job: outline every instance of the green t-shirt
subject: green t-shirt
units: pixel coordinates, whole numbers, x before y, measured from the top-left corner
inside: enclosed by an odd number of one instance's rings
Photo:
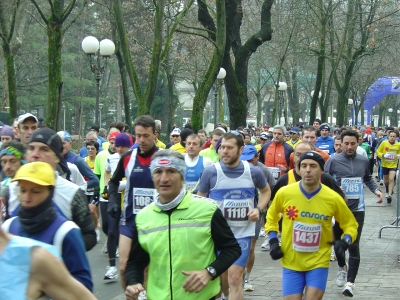
[[[110,151],[109,153],[108,149],[100,152],[96,157],[94,165],[94,174],[99,175],[100,175],[100,191],[101,193],[104,189],[104,173],[106,169],[106,165],[108,156],[110,156]]]

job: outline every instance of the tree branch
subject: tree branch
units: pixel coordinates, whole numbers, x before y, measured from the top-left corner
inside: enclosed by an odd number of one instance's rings
[[[76,2],[76,0],[73,0],[67,7],[63,13],[62,12],[61,21],[62,23],[67,19],[74,7]],[[83,6],[85,6],[87,2],[87,0],[85,0],[83,4]],[[80,13],[82,10],[83,9],[80,9]],[[79,14],[78,15],[79,17]]]
[[[172,26],[168,36],[165,43],[164,48],[161,53],[160,60],[161,61],[163,60],[169,48],[172,38],[173,35],[176,30],[177,27],[180,22],[181,19],[185,16],[187,12],[194,2],[194,0],[190,0],[186,6],[179,14],[175,20]]]
[[[185,31],[178,29],[177,28],[176,32],[187,34],[199,36],[204,38],[211,43],[216,47],[217,47],[217,46],[214,40],[213,40],[206,36],[195,32]]]
[[[199,27],[189,26],[182,23],[180,23],[180,26],[182,26],[186,28],[195,30],[204,31],[210,34],[215,34],[215,32],[213,32],[207,29]]]
[[[84,0],[84,2],[82,6],[79,10],[75,17],[67,24],[63,30],[63,36],[64,34],[73,23],[75,23],[75,22],[79,16],[80,16],[88,1],[89,0]],[[65,19],[64,18],[63,16],[63,23]],[[68,16],[69,15],[65,16],[68,17]]]
[[[36,1],[37,0],[31,0],[31,1],[37,9],[41,17],[47,26],[48,23],[48,20],[43,13]],[[51,2],[50,0],[49,2]]]

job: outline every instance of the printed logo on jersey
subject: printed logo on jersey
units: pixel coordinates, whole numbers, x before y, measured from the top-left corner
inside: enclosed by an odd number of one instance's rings
[[[288,206],[286,209],[286,214],[290,220],[294,221],[298,216],[298,212],[299,212],[296,208],[295,206]]]
[[[319,220],[325,220],[325,221],[329,219],[329,216],[322,214],[320,214],[312,212],[303,211],[300,213],[301,217],[314,219]]]

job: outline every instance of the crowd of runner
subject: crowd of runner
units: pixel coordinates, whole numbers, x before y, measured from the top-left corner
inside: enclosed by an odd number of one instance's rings
[[[104,262],[104,281],[120,280],[127,299],[244,299],[244,293],[263,288],[252,284],[251,272],[255,263],[255,250],[257,238],[264,237],[260,250],[269,251],[271,258],[282,262],[282,299],[309,300],[322,299],[326,288],[330,261],[337,260],[338,268],[336,283],[345,296],[353,297],[360,260],[360,243],[365,214],[364,185],[377,196],[377,203],[392,203],[400,146],[398,130],[394,128],[348,127],[332,127],[316,119],[312,126],[250,126],[231,129],[219,122],[209,134],[204,129],[194,133],[189,122],[181,129],[174,125],[166,144],[161,141],[162,123],[148,115],[138,116],[131,131],[125,123],[112,123],[107,130],[94,125],[85,137],[84,145],[75,150],[76,142],[69,132],[49,130],[35,115],[28,113],[18,117],[11,126],[0,123],[1,192],[0,269],[6,270],[9,280],[0,282],[0,294],[8,299],[38,299],[44,294],[54,299],[94,299],[92,275],[86,253],[101,241],[106,258]],[[105,234],[106,240],[100,240],[100,230]]]

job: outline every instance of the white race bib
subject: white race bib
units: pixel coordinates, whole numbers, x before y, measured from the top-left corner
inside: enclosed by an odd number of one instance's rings
[[[271,172],[272,173],[274,178],[277,180],[280,176],[281,172],[279,168],[275,167],[267,167]]]
[[[292,241],[292,247],[295,251],[302,252],[315,252],[319,250],[321,240],[322,224],[309,224],[295,221],[293,226]]]
[[[250,199],[242,199],[238,200],[226,199],[228,200],[223,200],[223,212],[224,216],[227,221],[228,225],[233,226],[243,226],[243,227],[248,225],[249,220],[247,215],[248,215],[250,208],[250,207],[249,203]]]
[[[157,195],[157,191],[155,189],[149,188],[134,188],[133,191],[133,213],[135,214],[139,213],[142,209],[154,201]]]

